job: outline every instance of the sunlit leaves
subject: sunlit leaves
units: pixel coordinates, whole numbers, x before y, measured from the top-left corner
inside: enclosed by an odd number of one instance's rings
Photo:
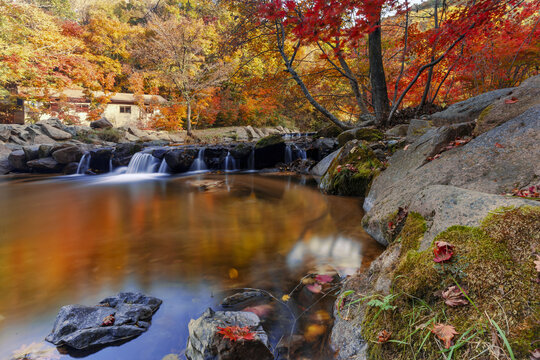
[[[249,327],[245,326],[246,327],[240,327],[236,325],[235,326],[219,327],[216,328],[220,331],[216,332],[224,337],[223,338],[234,342],[242,340],[250,341],[255,339],[255,333],[250,331]]]

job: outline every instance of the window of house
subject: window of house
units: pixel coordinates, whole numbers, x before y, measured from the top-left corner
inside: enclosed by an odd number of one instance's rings
[[[120,113],[125,113],[130,114],[131,112],[131,106],[120,106]]]

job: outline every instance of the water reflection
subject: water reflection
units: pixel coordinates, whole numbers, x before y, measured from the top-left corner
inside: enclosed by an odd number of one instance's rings
[[[137,290],[162,298],[165,302],[155,316],[150,330],[139,338],[124,345],[105,349],[89,357],[93,359],[159,359],[170,353],[180,353],[187,342],[187,324],[190,318],[198,317],[207,307],[219,303],[224,290],[242,287],[256,287],[279,293],[287,293],[308,270],[324,262],[345,269],[367,265],[382,250],[360,229],[361,205],[358,200],[328,197],[291,179],[252,175],[206,175],[204,179],[226,180],[225,186],[214,191],[202,192],[193,183],[194,178],[155,177],[144,181],[115,181],[101,177],[75,177],[70,179],[29,181],[23,179],[0,182],[0,358],[6,358],[23,345],[41,341],[50,330],[59,307],[71,303],[92,304],[118,291]],[[238,270],[238,277],[228,277],[231,268]]]

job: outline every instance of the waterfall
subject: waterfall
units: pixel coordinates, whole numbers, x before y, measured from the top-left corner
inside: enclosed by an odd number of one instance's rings
[[[190,168],[190,171],[203,171],[208,169],[204,160],[204,156],[205,148],[201,148],[199,151],[198,156],[193,163]]]
[[[302,160],[307,160],[307,154],[306,150],[302,149],[297,145],[293,145],[295,146],[295,150],[297,158],[301,159]]]
[[[90,159],[91,157],[89,152],[86,152],[82,157],[80,161],[79,162],[77,170],[77,174],[85,174],[86,172],[89,168],[90,163]]]
[[[134,155],[130,161],[127,169],[125,174],[146,173],[154,173],[160,160],[150,154],[146,153],[139,152]]]
[[[111,159],[109,161],[109,173],[112,173],[113,171],[113,165],[112,156]]]
[[[285,152],[285,157],[284,162],[287,164],[292,162],[293,161],[292,156],[292,152],[291,145],[289,144],[287,144]]]
[[[250,155],[248,161],[248,170],[253,171],[255,170],[255,148],[253,147],[250,153]]]
[[[168,174],[169,172],[169,167],[164,157],[159,168],[158,173],[163,174]]]
[[[230,152],[228,152],[224,161],[224,166],[223,166],[225,171],[233,171],[237,170],[236,166],[236,162],[234,158],[234,157],[231,156]]]

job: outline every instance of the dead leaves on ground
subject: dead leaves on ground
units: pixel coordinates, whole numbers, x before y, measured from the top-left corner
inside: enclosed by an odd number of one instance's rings
[[[395,220],[393,221],[388,222],[388,232],[391,236],[395,235],[397,229],[402,225],[408,214],[408,208],[406,207],[399,207],[398,210],[397,215]]]
[[[383,330],[378,333],[378,343],[385,343],[389,341],[391,337],[392,333],[393,332],[388,332],[387,330]]]
[[[427,157],[426,160],[428,162],[435,160],[441,157],[441,154],[446,151],[459,147],[463,146],[470,142],[472,139],[472,137],[469,137],[462,139],[459,137],[449,143],[441,152],[433,156]]]
[[[431,330],[442,342],[443,340],[444,346],[448,350],[451,346],[451,341],[454,337],[454,336],[458,334],[455,329],[452,325],[443,324],[441,323],[436,323]]]
[[[469,304],[468,300],[465,298],[464,294],[461,289],[457,286],[450,286],[448,289],[442,292],[442,296],[445,301],[445,304],[451,307],[455,307]]]

